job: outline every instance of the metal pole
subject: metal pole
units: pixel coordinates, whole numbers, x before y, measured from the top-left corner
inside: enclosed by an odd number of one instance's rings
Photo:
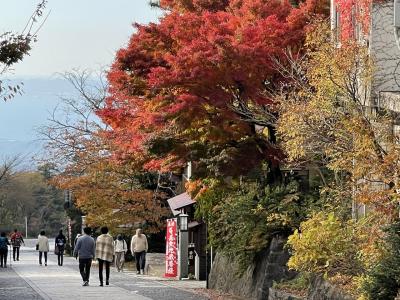
[[[25,237],[27,240],[28,236],[28,225],[27,216],[25,216],[25,228],[26,226],[25,230],[26,228],[25,233]]]
[[[210,268],[212,268],[213,262],[213,248],[214,247],[210,246]]]
[[[206,268],[206,289],[209,289],[209,282],[208,265],[208,229],[207,222],[205,222],[205,227],[206,233],[205,231],[206,241],[206,256],[205,260]]]
[[[11,258],[12,245],[8,245],[10,246],[10,250],[9,253],[10,251],[9,258],[10,256],[9,260],[9,264],[11,268],[12,266],[12,256]]]

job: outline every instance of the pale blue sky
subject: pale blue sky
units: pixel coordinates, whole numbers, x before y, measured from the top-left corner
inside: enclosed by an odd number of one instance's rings
[[[49,0],[47,6],[47,12],[51,10],[50,15],[38,35],[39,41],[35,44],[30,56],[16,66],[13,76],[19,77],[32,76],[47,76],[74,68],[89,68],[96,69],[102,66],[109,65],[112,61],[116,50],[126,43],[133,31],[131,24],[135,22],[142,23],[155,22],[162,13],[158,10],[150,7],[147,0]],[[39,0],[0,0],[0,32],[11,30],[16,31],[21,31]]]
[[[159,10],[151,8],[148,4],[148,0],[48,0],[47,11],[51,11],[49,16],[38,35],[38,42],[34,44],[31,53],[15,66],[12,74],[7,74],[6,78],[14,77],[25,82],[24,94],[6,102],[0,100],[0,157],[5,154],[15,154],[15,152],[27,152],[27,143],[38,138],[35,128],[46,123],[50,112],[57,104],[59,100],[58,96],[73,91],[64,81],[54,79],[56,73],[69,71],[75,68],[97,70],[112,63],[116,51],[127,43],[133,31],[132,23],[136,22],[141,23],[156,22],[161,13]],[[21,31],[40,0],[0,0],[0,32],[11,31]]]

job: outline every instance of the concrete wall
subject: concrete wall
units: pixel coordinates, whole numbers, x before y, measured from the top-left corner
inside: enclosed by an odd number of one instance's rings
[[[366,42],[368,47],[372,58],[374,62],[374,67],[371,86],[371,97],[365,101],[365,105],[375,107],[380,106],[381,100],[384,96],[385,92],[400,92],[400,51],[397,45],[394,30],[394,7],[393,0],[384,0],[383,2],[377,3],[373,3],[371,10],[371,27],[367,41],[365,41],[365,35],[359,38],[363,40],[362,43]],[[333,31],[337,28],[337,20],[335,0],[331,0],[331,27]],[[394,106],[394,104],[382,103],[383,107],[389,106]]]
[[[400,91],[400,51],[396,43],[396,40],[394,32],[393,9],[393,0],[373,4],[371,14],[371,30],[369,44],[370,53],[374,61],[375,67],[373,78],[372,89],[373,93],[377,95],[381,92],[388,91]]]

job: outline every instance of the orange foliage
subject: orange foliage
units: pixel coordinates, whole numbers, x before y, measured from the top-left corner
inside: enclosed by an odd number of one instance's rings
[[[306,26],[316,17],[327,14],[327,1],[306,0],[298,8],[292,7],[287,0],[236,0],[226,1],[204,0],[163,0],[160,5],[169,10],[158,24],[136,25],[137,32],[133,34],[127,47],[119,50],[115,61],[108,75],[110,94],[105,108],[98,112],[103,121],[111,126],[109,137],[121,153],[138,153],[148,159],[144,164],[145,169],[179,170],[189,159],[203,165],[197,168],[219,175],[243,175],[263,160],[278,162],[283,154],[266,138],[255,133],[254,125],[244,121],[232,110],[231,104],[238,101],[248,104],[258,103],[274,111],[275,106],[264,93],[266,82],[278,83],[282,78],[274,67],[273,58],[278,57],[284,61],[286,48],[299,49],[304,42]]]

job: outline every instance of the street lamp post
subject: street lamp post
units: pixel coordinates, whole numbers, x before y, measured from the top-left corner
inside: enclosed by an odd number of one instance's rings
[[[178,258],[179,266],[179,271],[178,276],[180,280],[183,278],[188,278],[188,215],[183,213],[179,215],[179,260]]]

